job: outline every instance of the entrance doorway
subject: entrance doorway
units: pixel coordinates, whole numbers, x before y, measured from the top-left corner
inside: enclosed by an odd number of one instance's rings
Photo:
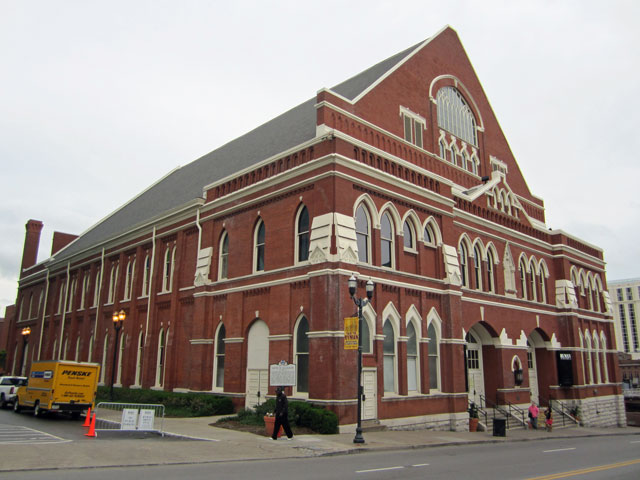
[[[269,342],[268,337],[269,333],[269,329],[265,322],[261,320],[257,320],[251,327],[248,334],[247,349],[247,364],[246,379],[245,408],[252,409],[265,402],[268,389],[268,380]]]
[[[377,419],[377,369],[363,369],[362,374],[362,379],[364,399],[362,405],[362,419],[365,420]]]
[[[478,337],[475,333],[469,332],[466,336],[467,345],[466,346],[466,362],[467,370],[468,392],[469,401],[476,403],[478,405],[485,406],[481,400],[485,395],[483,370],[482,347]]]

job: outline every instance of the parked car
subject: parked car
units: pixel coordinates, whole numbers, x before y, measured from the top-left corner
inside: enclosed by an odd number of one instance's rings
[[[27,378],[18,376],[2,376],[0,379],[0,408],[6,408],[8,404],[13,404],[15,400],[16,394],[19,386],[27,385]]]

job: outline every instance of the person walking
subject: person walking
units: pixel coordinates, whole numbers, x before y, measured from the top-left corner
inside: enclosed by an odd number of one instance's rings
[[[539,412],[539,409],[535,403],[536,402],[532,402],[528,410],[528,415],[530,420],[529,424],[532,429],[537,429],[537,420]]]
[[[546,431],[551,433],[552,429],[553,420],[552,415],[551,406],[548,406],[544,413],[545,413],[545,421]]]
[[[282,387],[278,387],[276,390],[276,399],[275,416],[274,429],[271,438],[273,440],[277,440],[277,435],[281,426],[282,426],[287,436],[288,440],[292,440],[293,436],[289,423],[288,416],[288,401]]]

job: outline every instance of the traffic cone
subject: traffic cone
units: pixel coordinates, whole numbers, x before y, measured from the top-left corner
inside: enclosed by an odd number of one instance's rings
[[[85,421],[83,425],[83,427],[90,427],[91,417],[91,407],[89,407],[86,414]]]
[[[96,415],[94,412],[93,414],[90,425],[89,430],[85,435],[85,436],[92,437],[97,437],[95,430]]]

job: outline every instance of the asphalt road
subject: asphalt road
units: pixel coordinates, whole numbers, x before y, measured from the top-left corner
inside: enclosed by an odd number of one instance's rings
[[[82,427],[85,418],[74,420],[69,416],[57,415],[52,414],[37,418],[34,417],[31,410],[24,410],[20,413],[16,414],[10,409],[0,410],[0,444],[4,444],[12,441],[12,437],[9,433],[12,429],[9,427],[21,427],[61,438],[65,440],[82,440],[85,431]],[[22,438],[23,443],[28,444],[28,438]]]
[[[258,478],[266,480],[303,478],[312,480],[345,479],[371,480],[390,479],[465,479],[482,480],[509,479],[536,480],[568,478],[599,479],[639,479],[640,475],[640,439],[633,434],[608,437],[581,437],[550,440],[543,442],[512,442],[504,444],[486,444],[432,448],[282,460],[202,463],[164,466],[122,467],[16,472],[3,472],[3,479],[91,480],[117,478],[143,480],[158,480],[184,478],[192,480],[207,479],[241,479]],[[62,430],[76,422],[69,421],[46,423]],[[1,415],[0,420],[2,425],[5,415]]]

